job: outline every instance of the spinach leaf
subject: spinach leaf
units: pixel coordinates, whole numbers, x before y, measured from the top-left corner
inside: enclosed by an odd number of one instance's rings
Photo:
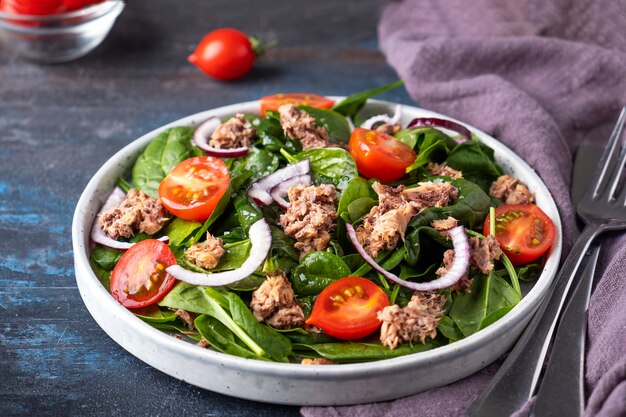
[[[440,321],[437,328],[438,332],[440,333],[448,339],[450,343],[463,339],[465,336],[461,331],[452,318],[448,316],[443,316]]]
[[[280,161],[279,157],[273,153],[265,149],[259,149],[252,147],[246,157],[235,162],[235,169],[241,169],[252,172],[252,176],[247,180],[253,182],[272,173],[278,169]]]
[[[428,261],[442,259],[444,250],[452,248],[451,241],[443,236],[433,228],[429,226],[421,226],[416,228],[409,234],[405,238],[404,245],[406,249],[406,254],[404,258],[409,265],[414,266],[424,259]]]
[[[405,170],[408,173],[427,164],[430,162],[434,162],[443,161],[446,157],[448,150],[446,142],[437,135],[428,135],[423,138],[422,143],[418,145],[419,149],[417,157],[413,163]],[[439,132],[433,129],[435,132]]]
[[[277,112],[273,111],[267,111],[266,116],[260,123],[256,129],[256,134],[258,138],[256,145],[265,149],[271,152],[278,152],[283,148],[292,153],[296,153],[302,150],[301,144],[299,140],[292,140],[286,136],[280,123],[280,118]]]
[[[471,288],[471,292],[459,294],[455,296],[449,311],[449,316],[453,320],[460,330],[466,337],[485,327],[500,317],[521,300],[520,296],[514,288],[493,270],[488,276],[479,275],[474,278]]]
[[[154,305],[143,308],[131,310],[133,313],[144,321],[151,324],[158,323],[166,323],[176,321],[178,317],[176,315],[174,311],[167,309],[162,309],[155,305]]]
[[[528,264],[518,269],[517,273],[519,280],[526,281],[533,281],[538,278],[542,271],[542,265],[538,264]]]
[[[132,169],[132,180],[135,187],[140,190],[153,197],[158,197],[158,188],[161,181],[171,170],[175,165],[192,156],[200,155],[201,151],[193,145],[191,141],[193,133],[193,128],[189,127],[174,127],[163,132],[150,142],[144,151],[137,159]]]
[[[346,119],[343,115],[332,110],[323,109],[319,109],[307,106],[298,106],[299,109],[303,110],[316,120],[316,125],[325,129],[328,134],[331,143],[347,144],[349,141],[351,133],[350,127]]]
[[[231,331],[257,356],[266,356],[266,352],[233,318],[229,312],[230,304],[230,300],[228,296],[211,287],[202,287],[190,285],[182,282],[174,287],[164,298],[158,305],[173,308],[180,308],[192,312],[200,314],[206,314],[211,316],[218,320]]]
[[[291,276],[291,282],[295,292],[299,296],[307,296],[318,295],[323,289],[336,280],[350,275],[350,269],[342,259],[338,256],[328,252],[311,252],[305,256],[297,266],[293,270]]]
[[[415,228],[426,225],[430,225],[433,220],[441,219],[445,219],[449,216],[456,218],[464,226],[471,229],[482,227],[483,222],[489,210],[491,200],[487,194],[476,184],[465,179],[455,179],[450,183],[459,189],[459,194],[457,199],[450,205],[437,208],[438,207],[427,208],[415,216],[409,223],[409,227]],[[413,229],[408,235],[415,233]]]
[[[119,260],[122,254],[120,251],[109,248],[102,246],[98,245],[92,250],[90,258],[94,262],[106,271],[112,271]]]
[[[90,257],[90,265],[98,279],[107,290],[110,291],[110,279],[111,271],[107,271],[94,261],[93,257]]]
[[[282,152],[291,164],[306,159],[310,159],[313,180],[315,184],[326,183],[330,183],[336,186],[340,190],[344,190],[351,181],[358,176],[358,172],[356,164],[349,152],[341,148],[321,148],[306,150],[292,156],[285,152]]]
[[[337,214],[339,217],[343,212],[347,211],[349,204],[360,198],[369,198],[374,200],[378,200],[378,196],[367,181],[361,177],[357,176],[347,184],[341,195],[338,205]]]
[[[235,195],[233,202],[234,202],[234,208],[240,225],[245,235],[247,236],[250,226],[263,218],[263,216],[257,205],[251,201],[249,197],[244,193],[240,193]]]
[[[277,330],[282,334],[289,338],[292,343],[309,344],[330,343],[338,341],[332,337],[327,335],[323,333],[317,333],[309,332],[301,328],[292,328],[294,329]]]
[[[265,352],[271,359],[280,362],[288,362],[288,355],[291,353],[292,347],[290,340],[285,336],[265,324],[259,323],[247,306],[240,297],[233,293],[227,293],[226,295],[229,301],[229,305],[230,311],[235,322],[239,324],[246,332]]]
[[[477,140],[472,140],[460,144],[450,152],[446,161],[449,166],[457,170],[461,170],[465,179],[473,182],[479,185],[483,191],[488,192],[490,186],[493,181],[503,174],[503,170],[496,162],[494,158],[494,151],[488,146]]]
[[[402,344],[393,350],[379,343],[352,342],[336,343],[304,344],[300,343],[294,343],[294,350],[297,350],[302,356],[306,356],[306,350],[310,350],[325,358],[341,363],[361,362],[368,361],[387,359],[425,351],[435,348],[438,344],[434,341],[430,340],[424,344],[420,343],[411,344],[407,343]]]
[[[241,345],[233,332],[226,326],[217,319],[211,316],[203,314],[197,317],[194,322],[196,328],[202,337],[206,339],[213,348],[221,352],[230,354],[241,357],[253,359],[265,359],[258,356],[252,351],[246,347]]]
[[[169,244],[173,246],[181,246],[189,237],[193,235],[196,230],[202,226],[202,223],[198,222],[185,220],[178,217],[175,217],[173,221],[170,222],[165,230],[165,235],[169,236]]]
[[[350,117],[354,117],[365,104],[368,99],[375,96],[398,87],[404,84],[404,80],[398,80],[398,81],[382,87],[366,90],[350,95],[335,105],[332,110],[345,116]]]

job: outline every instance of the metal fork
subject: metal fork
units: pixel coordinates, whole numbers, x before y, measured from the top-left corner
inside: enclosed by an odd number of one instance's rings
[[[589,188],[577,208],[577,212],[586,225],[575,243],[540,307],[513,349],[481,395],[468,410],[468,415],[472,417],[483,416],[507,416],[512,414],[523,406],[531,397],[536,389],[546,354],[559,316],[571,286],[576,281],[577,273],[584,254],[589,248],[592,241],[600,234],[608,230],[626,229],[626,185],[620,190],[621,179],[626,161],[626,145],[619,152],[620,140],[626,118],[626,108],[624,106],[604,152],[597,166]],[[567,415],[559,411],[558,415]]]

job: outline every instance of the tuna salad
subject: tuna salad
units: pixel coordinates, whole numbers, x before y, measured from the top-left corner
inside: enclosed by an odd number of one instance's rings
[[[500,319],[523,298],[522,282],[536,279],[557,235],[554,223],[536,204],[532,188],[500,167],[492,150],[462,125],[448,120],[432,118],[405,119],[399,106],[393,114],[368,114],[362,111],[369,97],[401,85],[395,84],[359,93],[338,101],[312,94],[278,94],[261,99],[258,113],[235,113],[222,118],[212,117],[194,126],[173,127],[156,136],[140,154],[128,175],[120,179],[92,225],[91,265],[96,276],[118,302],[147,323],[175,337],[205,348],[246,358],[317,366],[380,360],[429,350],[464,339]]]

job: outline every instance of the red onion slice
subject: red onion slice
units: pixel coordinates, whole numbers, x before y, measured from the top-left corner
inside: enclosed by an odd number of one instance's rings
[[[383,123],[393,125],[399,122],[402,114],[402,105],[397,105],[395,109],[394,113],[392,117],[390,117],[386,114],[382,114],[374,116],[368,119],[359,126],[362,128],[369,129],[373,128],[375,124],[379,123]]]
[[[185,269],[179,265],[172,265],[165,270],[175,278],[193,285],[204,286],[224,286],[241,280],[251,275],[262,265],[270,251],[272,242],[271,232],[269,226],[265,220],[261,219],[253,224],[249,230],[249,236],[251,244],[250,255],[238,269],[215,273],[201,273],[192,271]]]
[[[280,183],[271,190],[270,194],[272,198],[282,209],[287,210],[291,204],[285,198],[290,188],[296,186],[300,184],[311,185],[311,176],[307,174],[303,175],[297,176]]]
[[[248,191],[248,195],[256,201],[260,205],[269,205],[274,201],[270,193],[273,188],[286,181],[297,176],[305,175],[310,173],[310,161],[307,159],[291,164],[268,175],[262,178],[253,184]]]
[[[439,127],[457,132],[463,137],[455,140],[460,143],[471,140],[472,139],[471,132],[464,126],[458,123],[449,120],[436,118],[414,118],[409,124],[407,128],[411,128],[432,127],[436,128]]]
[[[248,147],[228,148],[217,148],[209,145],[209,140],[211,135],[221,124],[220,120],[216,117],[211,117],[197,126],[194,132],[193,139],[194,144],[208,155],[223,158],[230,158],[243,156],[247,154],[249,150]]]
[[[468,236],[463,226],[458,226],[452,229],[448,232],[453,244],[454,252],[453,264],[448,270],[446,274],[432,281],[420,283],[406,281],[391,273],[380,266],[364,249],[358,240],[354,227],[347,222],[346,227],[349,239],[359,254],[369,265],[388,279],[393,282],[410,289],[420,291],[429,291],[447,288],[455,284],[464,276],[468,269],[470,261],[470,248]]]
[[[93,223],[90,235],[92,241],[111,248],[119,250],[124,250],[128,249],[136,243],[129,242],[120,242],[109,237],[100,227],[98,223],[98,219],[103,213],[112,208],[119,206],[127,195],[118,187],[115,187],[111,194],[110,194],[100,210]],[[165,243],[169,242],[169,236],[163,236],[157,240],[159,240]]]

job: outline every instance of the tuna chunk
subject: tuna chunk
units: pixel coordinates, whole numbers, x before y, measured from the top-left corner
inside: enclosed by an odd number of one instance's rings
[[[321,358],[306,358],[302,359],[301,364],[304,365],[332,365],[337,363],[333,361],[325,358],[319,357]]]
[[[407,306],[401,309],[398,305],[388,306],[378,313],[378,319],[382,322],[380,339],[382,344],[389,347],[390,349],[394,349],[401,343],[419,341],[424,344],[427,337],[434,338],[436,334],[437,325],[444,314],[444,306],[446,302],[446,297],[434,292],[415,292]]]
[[[474,237],[470,238],[471,252],[471,266],[479,270],[484,274],[488,274],[492,271],[494,266],[493,261],[499,259],[502,254],[500,246],[495,237],[491,236],[487,236],[481,240],[479,237]]]
[[[322,148],[327,147],[330,143],[329,137],[327,131],[323,128],[316,125],[315,119],[306,112],[298,109],[292,104],[285,104],[279,107],[278,111],[280,115],[280,123],[286,135],[292,139],[299,139],[302,145],[303,149]]]
[[[227,149],[232,148],[245,147],[249,146],[251,140],[255,134],[255,130],[252,126],[249,121],[245,119],[243,114],[237,114],[218,127],[213,133],[209,142],[209,145],[217,148]]]
[[[99,225],[104,232],[112,239],[117,239],[120,237],[129,238],[138,232],[152,235],[160,230],[167,220],[167,212],[158,199],[150,197],[142,191],[135,189],[131,189],[128,193],[126,197],[117,208],[112,208],[102,214],[99,219]]]
[[[435,163],[430,161],[427,166],[427,170],[434,176],[445,176],[457,179],[463,178],[461,171],[452,168],[448,166],[445,162],[441,164]]]
[[[471,292],[471,286],[473,279],[469,278],[468,271],[453,285],[449,288],[453,291],[460,292]],[[452,266],[455,252],[452,248],[444,252],[443,259],[443,266],[437,269],[435,273],[439,276],[442,276],[446,274],[450,268]]]
[[[287,329],[302,326],[304,323],[304,315],[302,310],[295,300],[295,295],[290,283],[283,272],[278,270],[273,273],[266,276],[266,279],[260,287],[252,293],[252,298],[250,307],[256,319],[260,322],[264,321],[273,327],[281,329]]]
[[[310,252],[325,250],[331,238],[330,233],[336,225],[337,214],[335,204],[337,197],[335,186],[328,184],[324,184],[317,186],[313,185],[309,186],[301,185],[289,188],[288,197],[291,204],[287,211],[280,216],[280,223],[286,234],[295,238],[297,242],[294,247],[299,250],[302,256]]]
[[[447,237],[448,235],[448,231],[458,226],[458,220],[450,216],[446,219],[432,221],[431,226],[441,234]]]
[[[214,237],[208,232],[207,233],[206,240],[191,246],[185,251],[185,257],[196,265],[202,268],[209,270],[214,268],[218,265],[219,261],[225,252],[223,245],[222,239]]]
[[[420,211],[429,207],[441,207],[447,205],[458,196],[458,189],[447,182],[425,182],[414,188],[406,189],[402,186],[394,187],[386,186],[375,182],[373,186],[379,197],[379,205],[373,207],[363,219],[363,224],[356,229],[357,237],[364,248],[372,257],[376,257],[380,251],[394,249],[400,239],[404,239],[404,234],[411,218]]]
[[[506,204],[529,204],[534,202],[534,197],[525,184],[524,184],[516,178],[514,178],[508,175],[503,175],[491,184],[489,191],[489,195]]]

